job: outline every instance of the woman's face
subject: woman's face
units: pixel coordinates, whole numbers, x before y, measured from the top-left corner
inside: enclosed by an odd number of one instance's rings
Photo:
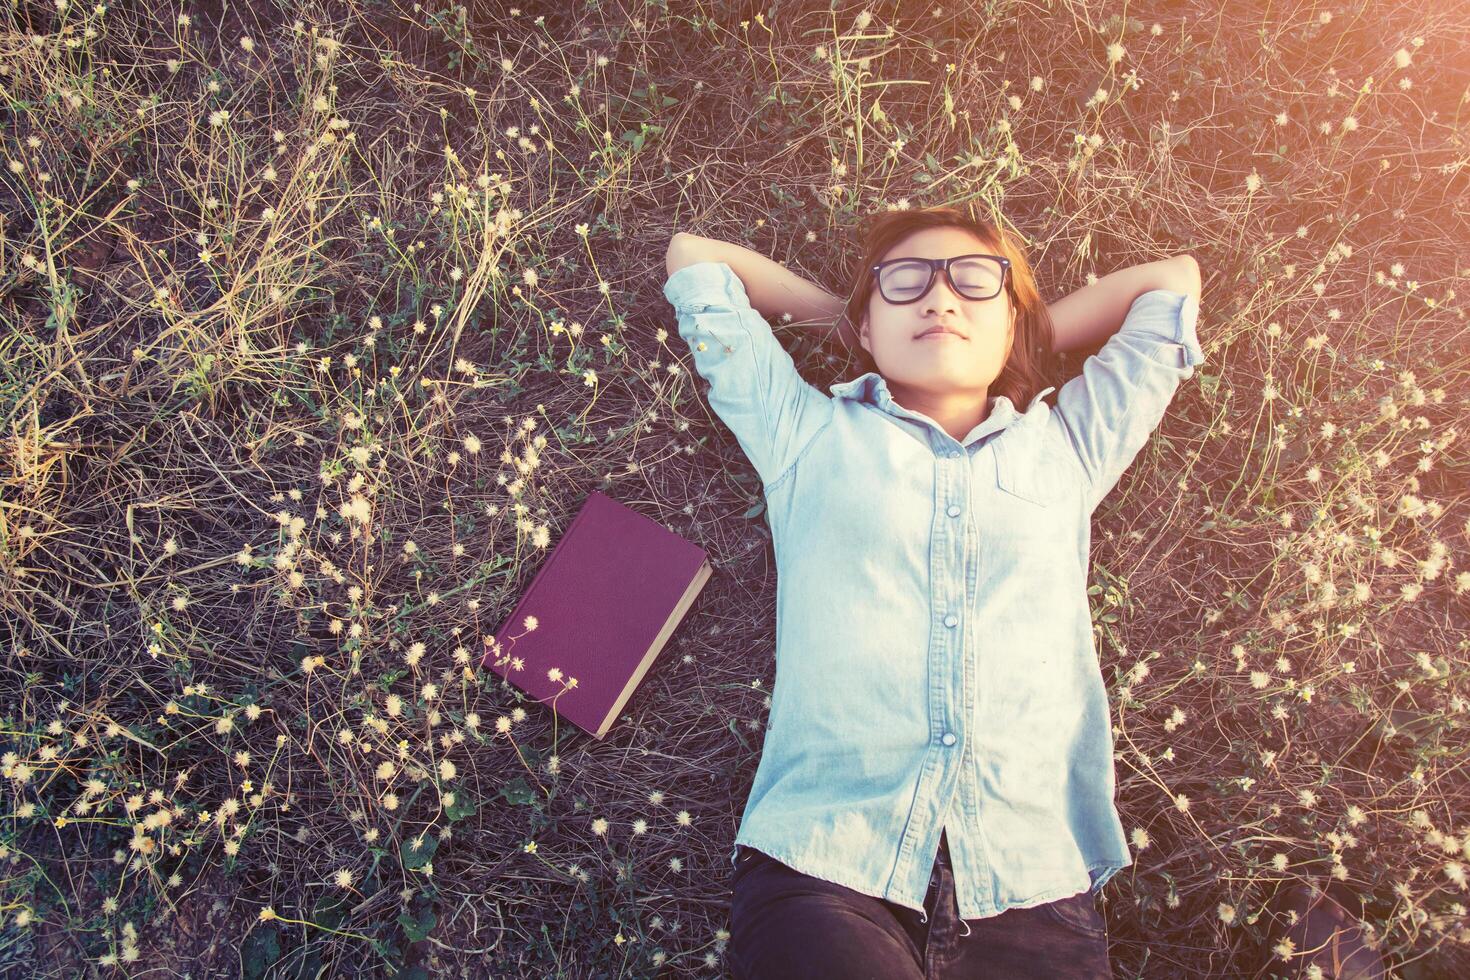
[[[1015,312],[1007,289],[987,300],[969,299],[955,291],[943,273],[937,271],[929,289],[919,300],[899,305],[886,300],[875,282],[859,331],[860,341],[891,386],[923,395],[937,396],[985,392],[1000,373],[1008,357],[1014,338]],[[975,253],[993,253],[997,251],[963,228],[924,228],[894,245],[879,261],[910,257],[941,259]],[[958,333],[943,332],[921,338],[923,332],[942,323]]]

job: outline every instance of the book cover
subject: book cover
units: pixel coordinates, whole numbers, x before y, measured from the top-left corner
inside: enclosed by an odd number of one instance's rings
[[[606,734],[713,572],[705,550],[600,491],[592,491],[506,620],[492,636],[481,664],[599,740]]]

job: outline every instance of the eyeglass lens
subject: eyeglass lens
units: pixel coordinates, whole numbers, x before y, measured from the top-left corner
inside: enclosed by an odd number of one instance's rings
[[[1000,263],[990,258],[973,257],[953,262],[950,266],[951,279],[958,293],[970,299],[986,299],[998,293],[1001,287],[1004,270]],[[910,301],[920,296],[930,283],[931,267],[922,262],[912,261],[900,261],[884,268],[880,276],[880,286],[886,298],[894,302]]]

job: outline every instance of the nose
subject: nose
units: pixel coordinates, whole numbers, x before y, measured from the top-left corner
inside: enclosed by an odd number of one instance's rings
[[[961,299],[950,286],[947,277],[942,271],[935,275],[935,280],[922,302],[925,313],[940,310],[953,312],[959,309]]]

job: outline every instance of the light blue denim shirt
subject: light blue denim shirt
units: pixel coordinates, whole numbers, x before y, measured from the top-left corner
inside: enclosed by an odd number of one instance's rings
[[[764,746],[735,840],[802,872],[922,912],[942,829],[949,840],[961,918],[981,918],[1097,889],[1132,860],[1115,804],[1114,737],[1087,598],[1091,515],[1157,426],[1178,386],[1204,359],[1196,334],[1198,298],[1159,288],[1136,297],[1120,330],[1059,390],[1048,387],[1019,412],[1005,396],[991,396],[988,416],[958,442],[928,416],[899,407],[876,371],[821,391],[804,380],[728,263],[700,262],[677,270],[663,286],[714,411],[731,430],[762,480],[777,565],[776,674]],[[1042,398],[1057,390],[1055,408]]]

